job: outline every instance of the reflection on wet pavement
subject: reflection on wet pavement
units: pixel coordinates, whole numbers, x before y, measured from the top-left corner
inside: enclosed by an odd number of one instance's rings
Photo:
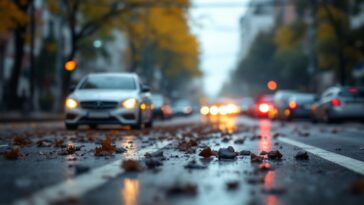
[[[271,122],[268,120],[260,120],[259,123],[259,133],[262,137],[259,142],[259,152],[264,151],[270,151],[272,148],[272,141],[270,133],[271,131]]]
[[[120,143],[121,147],[127,148],[128,151],[124,154],[124,157],[127,158],[132,158],[136,156],[137,154],[138,149],[137,148],[134,144],[134,142],[136,139],[136,137],[132,135],[126,135],[128,136],[123,136],[123,137]]]
[[[216,129],[222,131],[220,132],[225,132],[231,134],[236,130],[237,126],[237,120],[235,116],[230,116],[224,115],[222,116],[209,116],[209,121],[211,122],[213,129]]]
[[[268,171],[268,172],[265,176],[264,184],[264,188],[267,189],[273,188],[275,185],[276,174],[275,171]],[[269,205],[277,205],[278,203],[278,197],[275,195],[270,194],[266,196],[266,204]]]
[[[122,200],[124,205],[136,205],[138,204],[139,190],[139,180],[137,179],[131,179],[127,178],[123,180],[123,188],[121,191]]]

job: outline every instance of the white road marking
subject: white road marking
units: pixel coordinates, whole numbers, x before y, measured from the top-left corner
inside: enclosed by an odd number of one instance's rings
[[[327,151],[323,149],[319,148],[294,140],[283,137],[279,137],[278,140],[285,143],[301,148],[315,155],[346,168],[359,174],[364,175],[364,162],[344,156],[342,155]]]
[[[116,177],[125,171],[120,167],[122,159],[108,164],[98,168],[92,170],[87,173],[81,175],[70,180],[62,182],[53,186],[47,187],[42,190],[38,191],[29,197],[14,202],[13,205],[46,205],[59,200],[75,197],[81,196],[91,190],[98,187],[107,182],[112,178]],[[156,145],[147,147],[139,151],[140,156],[144,156],[144,154],[148,152],[152,152],[163,147],[167,146],[170,142],[164,141]]]

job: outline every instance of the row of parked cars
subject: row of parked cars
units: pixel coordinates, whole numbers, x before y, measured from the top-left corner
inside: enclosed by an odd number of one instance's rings
[[[193,113],[193,108],[190,102],[186,100],[177,100],[172,106],[167,99],[160,94],[152,94],[149,87],[143,84],[137,74],[129,73],[94,73],[86,76],[76,85],[70,89],[70,93],[65,102],[65,118],[64,120],[66,129],[72,130],[76,129],[81,125],[87,125],[91,128],[96,128],[100,125],[110,124],[115,125],[128,125],[135,129],[139,129],[143,127],[149,128],[153,126],[153,122],[155,118],[167,119],[175,115],[189,115]]]
[[[290,120],[299,118],[308,119],[315,121],[330,122],[349,119],[360,120],[364,120],[364,88],[357,87],[337,86],[329,88],[319,95],[311,93],[304,93],[296,91],[286,90],[281,90],[272,95],[263,95],[254,99],[250,98],[243,99],[242,108],[242,112],[251,116],[265,118],[284,120]]]

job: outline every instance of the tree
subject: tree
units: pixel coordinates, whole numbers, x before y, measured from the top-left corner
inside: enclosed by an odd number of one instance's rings
[[[19,101],[17,93],[19,80],[23,63],[24,50],[24,46],[26,42],[27,26],[28,21],[28,17],[25,17],[27,13],[29,7],[33,0],[14,0],[12,4],[6,4],[8,6],[16,11],[16,14],[14,14],[17,18],[12,22],[14,22],[13,26],[12,24],[8,24],[8,28],[13,28],[14,36],[13,35],[14,41],[14,61],[11,72],[9,81],[7,83],[6,90],[5,88],[6,93],[6,97],[8,100],[8,106],[11,108],[15,108],[19,107],[20,102]],[[13,6],[16,6],[15,10]]]
[[[130,71],[135,72],[139,72],[149,84],[153,84],[154,80],[154,72],[158,69],[163,78],[160,87],[166,94],[171,94],[171,90],[180,88],[188,80],[201,74],[200,70],[198,69],[199,61],[198,57],[199,53],[199,46],[196,37],[191,34],[187,21],[187,13],[190,2],[186,0],[173,1],[174,4],[167,4],[171,1],[154,1],[150,6],[131,11],[122,16],[122,20],[125,30],[129,37],[130,42],[131,62]]]

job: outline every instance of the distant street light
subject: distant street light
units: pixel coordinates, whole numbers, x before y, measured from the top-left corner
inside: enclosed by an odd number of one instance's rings
[[[96,48],[101,48],[103,43],[102,42],[101,40],[96,40],[93,42],[93,46]]]
[[[273,91],[277,89],[278,86],[276,82],[272,80],[267,83],[267,87],[268,89]]]

